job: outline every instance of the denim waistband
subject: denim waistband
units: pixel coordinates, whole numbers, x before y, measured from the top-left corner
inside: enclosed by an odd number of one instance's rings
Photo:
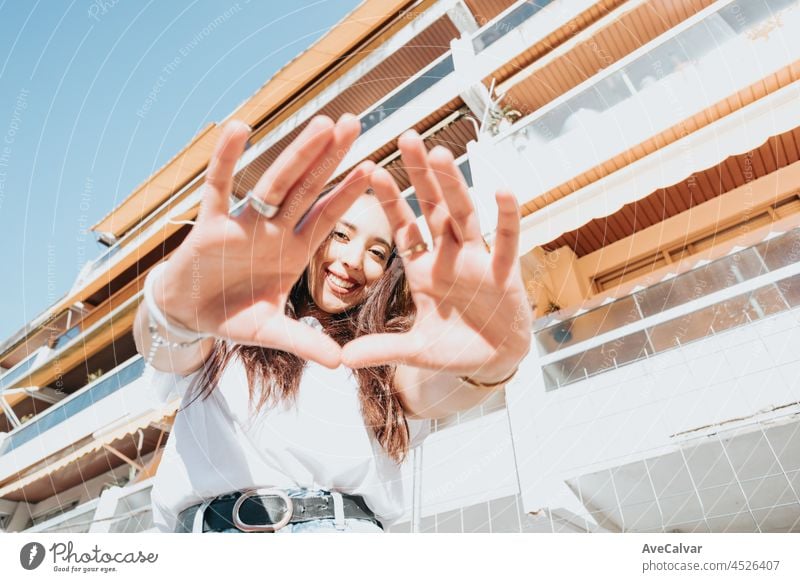
[[[182,512],[179,516],[180,523],[178,531],[197,531],[201,526],[199,520],[202,513],[208,505],[216,501],[225,501],[234,499],[241,493],[238,491],[228,493],[216,496],[205,501]],[[333,492],[327,489],[309,489],[301,487],[293,487],[289,488],[281,488],[289,498],[301,498],[318,497],[332,495],[336,495],[341,502],[341,495]],[[338,513],[339,517],[336,518],[336,525],[337,529],[344,529],[345,522],[344,515]],[[378,519],[373,515],[371,519],[364,521],[369,521],[377,525],[380,530],[384,529]],[[296,525],[302,529],[309,527],[300,523]],[[193,526],[190,527],[189,520],[193,520]],[[355,517],[355,521],[363,521],[360,519]],[[326,518],[317,521],[324,521],[329,520]],[[283,527],[293,526],[293,523]],[[353,521],[352,517],[346,521]],[[198,515],[198,511],[202,512]]]

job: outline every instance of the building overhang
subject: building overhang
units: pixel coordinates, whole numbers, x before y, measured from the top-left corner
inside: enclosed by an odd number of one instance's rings
[[[608,216],[661,188],[668,187],[685,180],[694,173],[716,165],[729,157],[755,149],[772,137],[786,132],[800,126],[800,109],[796,106],[800,97],[800,81],[795,81],[757,100],[750,99],[748,104],[727,115],[721,115],[717,106],[702,113],[704,118],[716,114],[717,119],[647,155],[641,155],[617,171],[607,169],[603,177],[558,198],[544,195],[528,203],[528,215],[523,218],[520,245],[522,254],[537,246],[543,245],[594,220]],[[791,72],[797,78],[798,68],[793,64],[790,71],[777,72],[775,77]],[[570,183],[580,183],[582,175]],[[647,149],[636,146],[639,153]],[[597,174],[594,169],[586,174]]]
[[[85,442],[65,449],[33,466],[20,471],[0,484],[0,498],[31,503],[41,501],[106,472],[126,462],[105,447],[111,447],[128,458],[135,459],[152,451],[162,442],[164,422],[171,426],[171,421],[179,406],[179,400],[175,400],[166,408],[155,410],[88,438]]]

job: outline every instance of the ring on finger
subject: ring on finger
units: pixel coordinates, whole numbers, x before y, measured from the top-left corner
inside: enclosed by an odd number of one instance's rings
[[[428,252],[429,250],[428,244],[424,242],[421,242],[403,251],[398,253],[399,257],[406,258],[416,253],[424,252]]]
[[[271,219],[277,214],[280,209],[280,205],[275,205],[268,203],[253,195],[252,189],[247,195],[249,198],[250,205],[260,214],[266,218]]]
[[[278,205],[274,205],[263,201],[255,196],[252,190],[249,190],[245,196],[230,207],[229,214],[231,216],[236,217],[240,215],[248,204],[261,215],[268,219],[272,218],[276,215],[280,208]]]

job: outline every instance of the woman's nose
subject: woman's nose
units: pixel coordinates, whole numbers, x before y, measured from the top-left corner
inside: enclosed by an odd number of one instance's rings
[[[362,267],[364,252],[357,245],[350,243],[343,248],[340,256],[340,260],[349,267],[355,269],[360,270]]]

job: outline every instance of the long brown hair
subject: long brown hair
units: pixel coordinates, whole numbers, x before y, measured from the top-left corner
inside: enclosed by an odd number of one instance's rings
[[[225,341],[217,340],[213,351],[205,363],[203,371],[192,384],[190,392],[206,398],[213,392],[223,371],[234,355],[238,355],[245,368],[249,387],[251,412],[256,415],[266,404],[272,406],[283,400],[295,403],[306,361],[293,353],[258,346],[230,345]],[[325,332],[341,345],[357,337],[370,333],[401,332],[410,329],[415,313],[414,304],[408,289],[402,262],[393,248],[387,261],[387,267],[382,275],[369,290],[364,300],[355,306],[326,318]],[[404,461],[408,453],[410,439],[407,421],[393,382],[395,365],[388,364],[353,370],[358,382],[362,416],[366,425],[389,456],[398,464]],[[294,319],[308,307],[314,305],[309,286],[309,266],[292,288],[286,308],[286,315]],[[331,233],[321,248],[330,243]],[[253,406],[257,391],[259,395],[258,402]]]

